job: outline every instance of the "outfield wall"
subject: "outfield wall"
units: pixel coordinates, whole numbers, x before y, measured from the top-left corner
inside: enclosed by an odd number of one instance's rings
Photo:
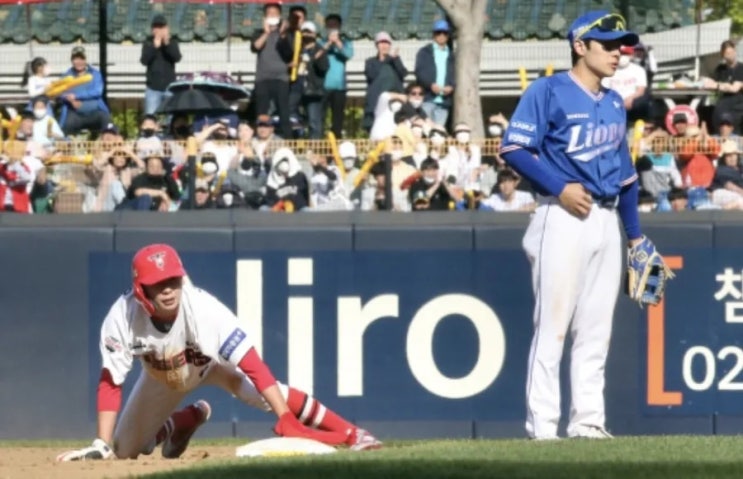
[[[129,258],[138,247],[151,242],[169,242],[180,250],[192,280],[235,309],[277,377],[311,391],[328,405],[386,438],[523,436],[525,370],[530,337],[532,300],[528,264],[519,244],[528,218],[519,214],[462,213],[388,214],[305,213],[292,215],[213,211],[199,212],[37,216],[0,215],[0,439],[83,438],[95,435],[95,387],[99,370],[98,337],[101,321],[114,299],[130,285]],[[728,434],[743,430],[743,216],[716,212],[643,216],[645,231],[669,258],[677,273],[663,306],[643,311],[624,297],[619,300],[607,371],[607,425],[615,434],[652,434],[665,433]],[[206,389],[197,394],[212,401],[214,414],[203,435],[269,437],[270,416],[248,408],[218,389]],[[127,381],[129,391],[136,377],[133,373]]]

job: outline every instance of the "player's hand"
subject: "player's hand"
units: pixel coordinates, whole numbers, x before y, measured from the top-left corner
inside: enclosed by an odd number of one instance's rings
[[[296,437],[310,439],[322,442],[329,445],[334,446],[340,445],[346,442],[347,437],[340,433],[327,431],[321,431],[309,428],[301,423],[292,412],[286,412],[280,416],[274,428],[274,432],[278,435],[284,437]]]
[[[592,206],[592,198],[588,191],[579,183],[568,183],[558,197],[562,206],[572,214],[580,218],[586,218],[590,211]]]
[[[64,462],[75,461],[98,460],[108,459],[113,457],[113,450],[101,439],[97,438],[93,442],[91,446],[77,450],[68,451],[57,456],[57,461]]]
[[[438,84],[432,84],[431,87],[431,91],[435,94],[440,94],[442,89],[441,88]]]

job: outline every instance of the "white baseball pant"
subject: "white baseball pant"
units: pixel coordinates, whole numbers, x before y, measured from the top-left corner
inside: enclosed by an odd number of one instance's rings
[[[529,437],[540,439],[556,438],[561,411],[560,402],[560,367],[566,335],[569,328],[572,339],[570,375],[572,401],[568,429],[568,436],[577,435],[581,426],[594,426],[603,428],[605,424],[604,397],[604,371],[611,335],[613,315],[621,278],[621,241],[617,212],[594,204],[587,218],[579,219],[560,206],[556,198],[541,198],[524,236],[523,245],[532,267],[532,284],[535,296],[534,320],[534,334],[529,355],[526,388],[527,417],[526,430]]]
[[[148,448],[159,430],[190,391],[179,391],[171,389],[153,378],[143,369],[125,405],[117,424],[114,435],[114,452],[118,458],[135,458]],[[200,385],[215,385],[235,396],[246,404],[270,412],[270,408],[248,377],[240,369],[230,365],[215,365],[210,368]]]

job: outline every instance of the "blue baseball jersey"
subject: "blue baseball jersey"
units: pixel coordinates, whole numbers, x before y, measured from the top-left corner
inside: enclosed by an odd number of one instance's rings
[[[511,119],[502,144],[501,152],[505,153],[521,148],[528,150],[557,178],[567,183],[579,182],[596,197],[605,198],[617,196],[623,186],[630,184],[638,178],[632,162],[626,138],[626,113],[622,98],[615,91],[602,88],[598,95],[583,87],[571,73],[567,72],[538,79],[525,91]]]

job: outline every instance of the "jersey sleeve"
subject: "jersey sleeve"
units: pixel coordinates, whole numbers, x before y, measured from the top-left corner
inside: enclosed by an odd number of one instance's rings
[[[102,369],[108,370],[115,385],[122,385],[127,375],[132,367],[133,359],[129,347],[131,340],[127,332],[128,328],[126,313],[126,300],[122,296],[112,307],[105,319],[101,328],[100,343],[100,349],[102,360]]]
[[[202,353],[220,362],[228,362],[236,366],[245,355],[253,346],[252,342],[244,328],[240,324],[235,314],[220,301],[208,293],[198,288],[193,288],[196,299],[194,310],[194,319],[197,324],[198,337],[197,341],[201,347]]]
[[[548,111],[551,92],[547,78],[540,78],[527,88],[520,100],[510,120],[509,125],[504,136],[501,152],[506,153],[522,147],[533,152],[538,152],[548,125]]]
[[[620,141],[620,186],[623,187],[632,183],[638,179],[638,176],[632,160],[628,144],[628,141]]]

